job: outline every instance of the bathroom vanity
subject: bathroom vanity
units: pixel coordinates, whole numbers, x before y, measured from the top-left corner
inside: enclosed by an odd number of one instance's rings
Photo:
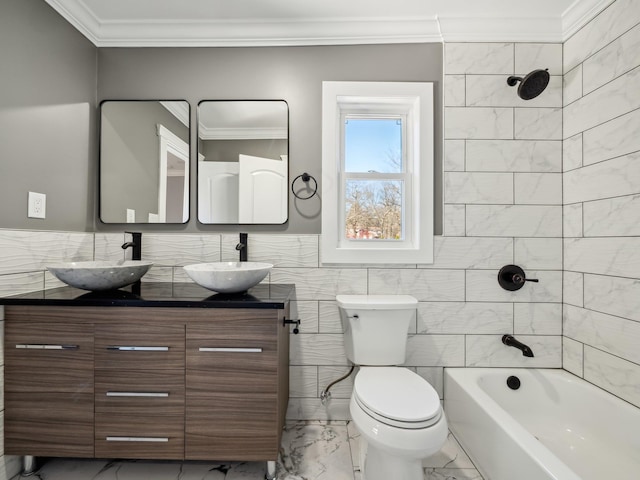
[[[277,458],[288,400],[289,340],[289,306],[293,285],[258,285],[244,294],[215,294],[194,284],[142,283],[137,294],[134,286],[108,293],[89,293],[67,287],[0,299],[5,311],[5,454],[35,456],[193,460],[234,460],[274,462]]]

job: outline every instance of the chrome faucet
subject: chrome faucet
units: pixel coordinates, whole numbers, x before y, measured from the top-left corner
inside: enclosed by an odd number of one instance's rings
[[[124,232],[132,235],[132,242],[126,242],[120,247],[124,250],[131,247],[132,249],[132,260],[141,260],[142,248],[142,232]]]
[[[248,259],[248,233],[239,233],[239,242],[236,246],[235,249],[239,251],[239,262],[246,262]]]
[[[502,343],[508,346],[511,346],[520,349],[522,352],[523,356],[530,357],[535,357],[530,347],[522,343],[517,340],[511,335],[505,334],[502,338]]]

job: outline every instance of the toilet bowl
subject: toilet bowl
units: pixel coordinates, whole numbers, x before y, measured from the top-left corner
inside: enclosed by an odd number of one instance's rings
[[[363,472],[365,480],[423,480],[422,460],[432,455],[441,449],[447,437],[448,429],[446,420],[438,395],[428,382],[413,372],[403,367],[362,367],[356,377],[350,403],[350,413],[356,427],[361,434],[361,439],[366,441],[366,451]]]

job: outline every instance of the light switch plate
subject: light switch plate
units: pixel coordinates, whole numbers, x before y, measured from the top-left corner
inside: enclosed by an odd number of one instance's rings
[[[46,216],[46,194],[39,193],[33,192],[28,192],[28,218],[37,218],[44,219]]]

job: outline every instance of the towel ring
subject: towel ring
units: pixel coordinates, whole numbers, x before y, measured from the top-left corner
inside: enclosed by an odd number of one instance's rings
[[[306,200],[311,198],[317,194],[318,185],[316,179],[308,173],[304,172],[303,174],[297,176],[292,182],[291,188],[293,195],[297,198],[302,200]],[[298,179],[300,179],[307,184],[307,188],[309,187],[308,183],[311,179],[314,182],[313,191],[311,194],[305,197],[299,196],[294,189],[295,183]]]

